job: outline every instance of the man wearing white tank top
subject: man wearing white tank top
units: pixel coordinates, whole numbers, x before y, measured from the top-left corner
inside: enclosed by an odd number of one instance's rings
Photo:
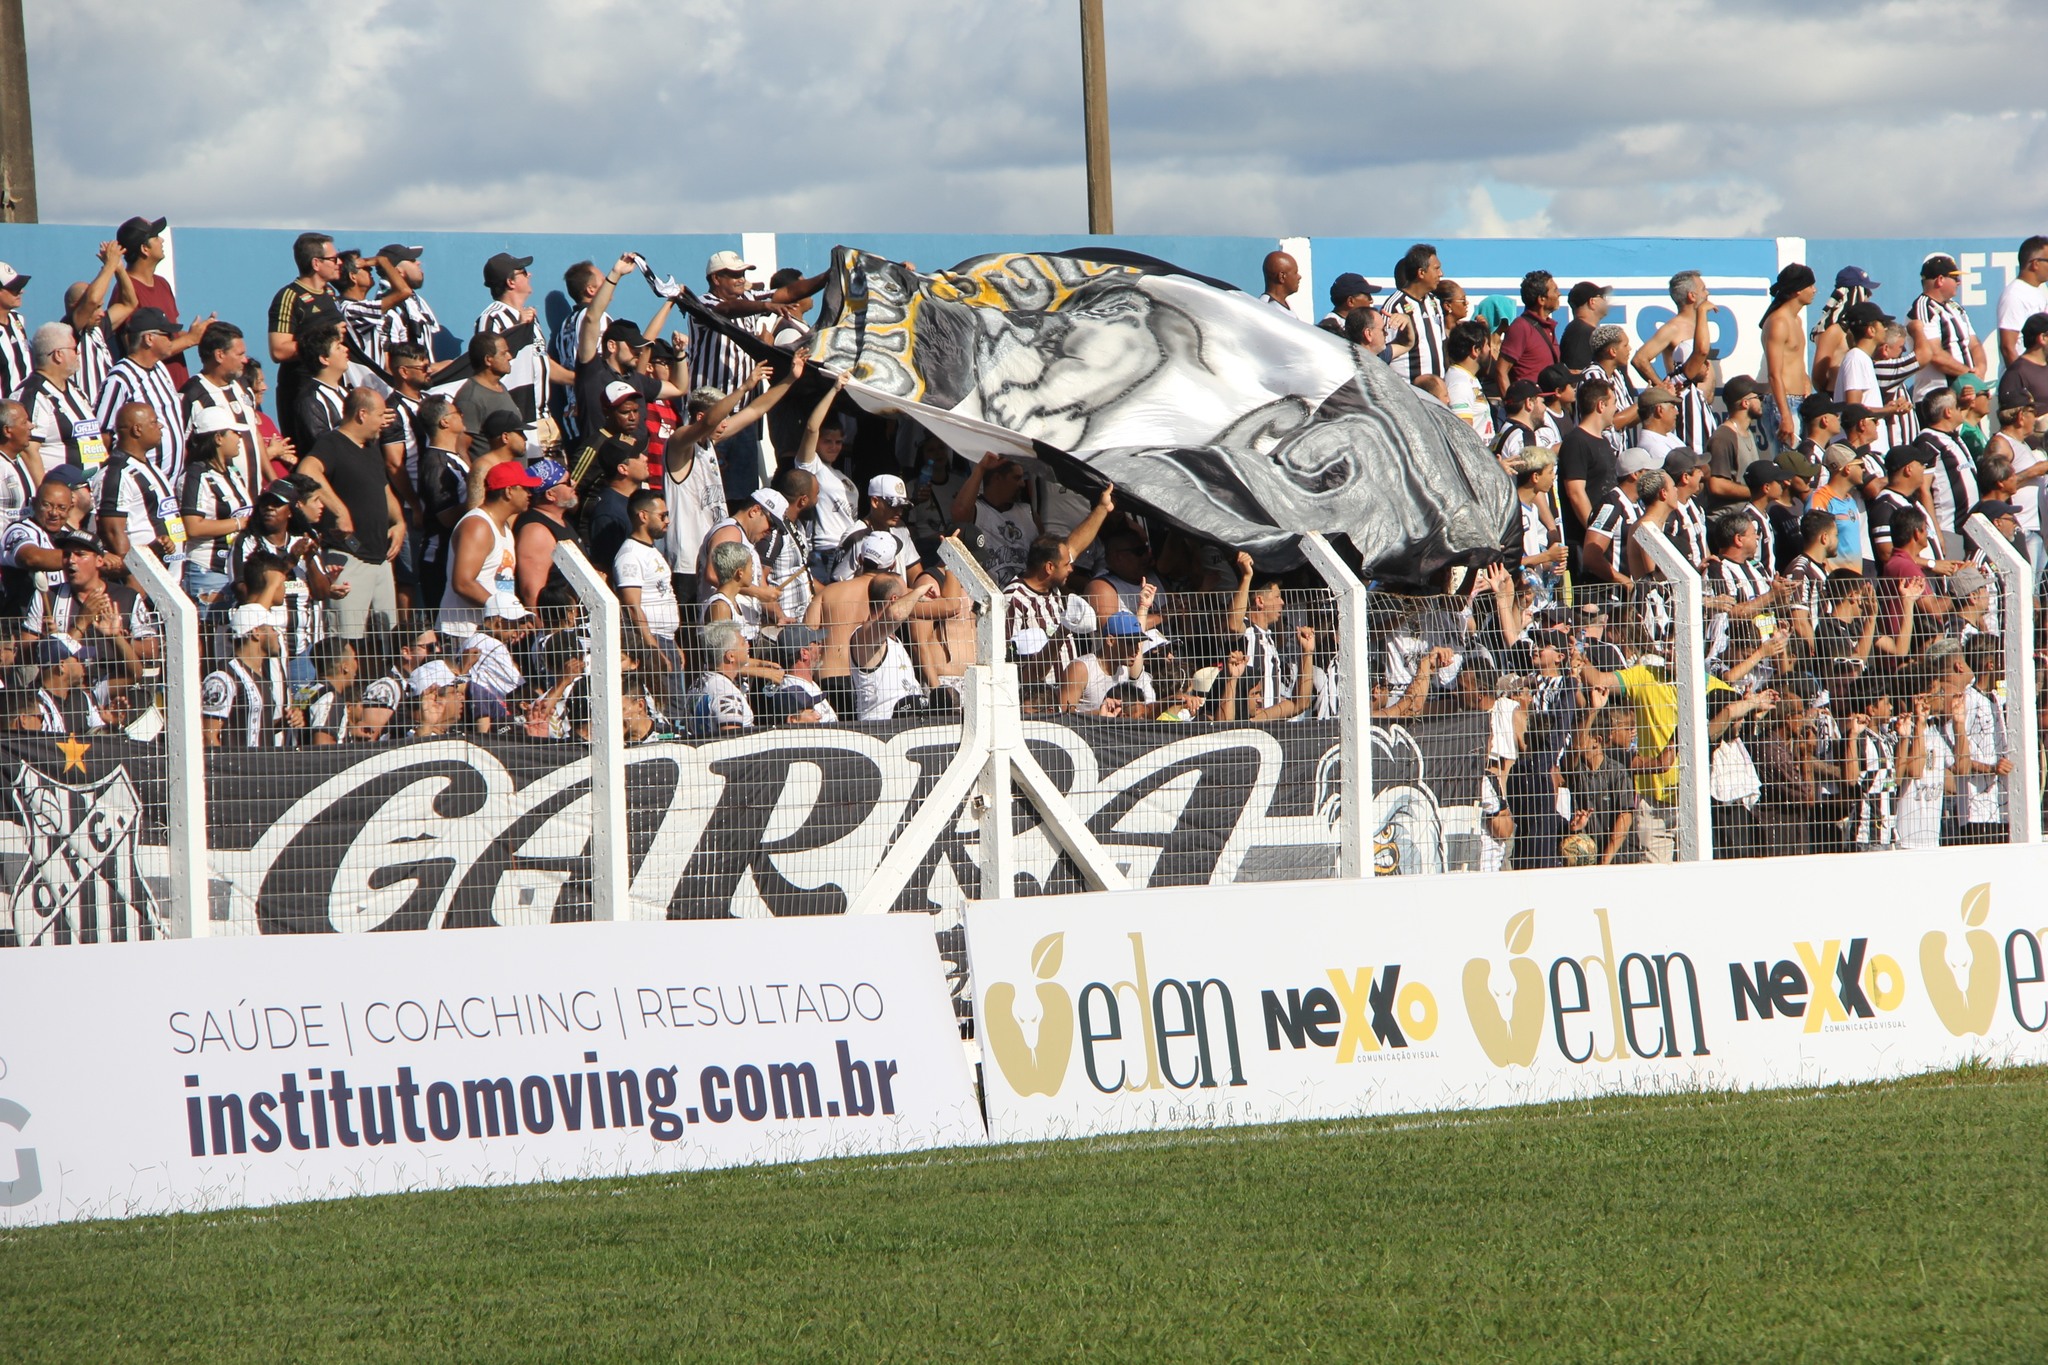
[[[936,594],[939,586],[927,577],[915,590],[893,575],[877,575],[869,581],[870,618],[853,633],[849,645],[857,720],[864,721],[889,720],[904,699],[914,697],[922,704],[927,693],[899,636],[900,628],[921,601]]]
[[[727,394],[708,387],[697,388],[687,399],[688,422],[671,433],[664,448],[663,488],[670,515],[670,527],[666,537],[667,556],[676,576],[678,599],[695,600],[700,549],[713,528],[727,515],[727,503],[715,442],[761,417],[787,392],[787,384],[771,388],[736,416],[735,409],[772,368],[764,362],[756,366],[744,384]]]
[[[450,560],[448,576],[439,607],[438,629],[445,635],[460,637],[474,634],[492,597],[499,593],[516,596],[517,555],[511,523],[530,506],[531,491],[542,483],[517,460],[494,465],[485,478],[486,497],[482,505],[469,511],[456,523],[450,539]]]

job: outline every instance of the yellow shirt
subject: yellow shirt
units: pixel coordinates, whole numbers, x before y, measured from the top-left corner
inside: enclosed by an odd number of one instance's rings
[[[1614,673],[1634,711],[1638,732],[1637,753],[1657,754],[1674,743],[1679,712],[1676,686],[1663,672],[1637,663]],[[1637,770],[1633,773],[1639,796],[1655,804],[1675,803],[1679,772],[1675,750],[1672,763],[1663,770]],[[1707,680],[1707,691],[1733,691],[1724,681],[1710,676]]]

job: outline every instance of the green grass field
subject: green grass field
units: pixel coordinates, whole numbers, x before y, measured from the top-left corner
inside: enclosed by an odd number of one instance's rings
[[[629,1180],[396,1197],[0,1234],[0,1360],[596,1360],[1020,1358],[1434,1360],[2025,1360],[2048,1359],[2048,1072],[1991,1069],[1853,1089],[1595,1102],[1437,1118],[1296,1125]]]

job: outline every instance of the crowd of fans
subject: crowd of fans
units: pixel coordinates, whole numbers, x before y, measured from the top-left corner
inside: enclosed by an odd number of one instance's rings
[[[1881,285],[1859,267],[1844,268],[1808,325],[1821,286],[1803,263],[1780,271],[1762,326],[1763,374],[1722,376],[1712,341],[1713,298],[1697,271],[1669,280],[1673,316],[1645,340],[1606,320],[1609,290],[1592,280],[1562,287],[1542,270],[1523,278],[1519,303],[1468,300],[1424,244],[1397,261],[1388,295],[1352,274],[1336,280],[1324,326],[1385,360],[1473,426],[1517,485],[1517,504],[1496,571],[1451,570],[1431,595],[1378,598],[1375,663],[1400,698],[1375,715],[1467,708],[1490,715],[1480,803],[1479,865],[1498,868],[1671,859],[1678,811],[1676,669],[1706,670],[1713,844],[1719,857],[2003,841],[2011,771],[1998,565],[1965,531],[1979,514],[2039,572],[2043,562],[2041,483],[2048,475],[2048,237],[2029,237],[1997,309],[1996,360],[1957,302],[1964,271],[1951,254],[1929,254],[1901,319],[1876,301]],[[1704,577],[1701,658],[1681,658],[1672,590],[1655,552],[1658,538]],[[1287,302],[1293,262],[1268,258],[1267,298]]]
[[[832,376],[805,373],[806,316],[824,279],[782,270],[759,288],[732,251],[706,262],[707,323],[657,285],[644,328],[617,294],[645,262],[579,263],[562,280],[571,311],[551,332],[536,310],[530,259],[498,253],[481,266],[486,303],[467,336],[452,335],[426,300],[424,250],[399,244],[361,252],[306,232],[258,338],[211,314],[186,323],[160,264],[164,222],[132,218],[55,308],[31,309],[30,280],[0,264],[0,644],[7,723],[16,730],[159,729],[158,623],[127,562],[146,546],[202,606],[208,657],[201,694],[209,744],[356,744],[450,734],[569,739],[587,735],[588,632],[554,549],[574,541],[624,605],[628,740],[951,711],[975,647],[975,606],[939,550],[953,536],[1003,589],[1008,644],[1030,711],[1158,721],[1283,721],[1336,715],[1345,702],[1326,594],[1119,507],[1114,488],[1080,496],[1009,458],[966,459],[910,422],[859,414]],[[1878,282],[1845,268],[1825,301],[1805,265],[1781,271],[1763,327],[1764,374],[1723,376],[1711,340],[1712,296],[1696,271],[1670,280],[1674,316],[1645,341],[1606,320],[1608,290],[1530,272],[1516,306],[1464,295],[1427,244],[1404,253],[1384,294],[1353,273],[1337,278],[1321,326],[1386,363],[1471,425],[1518,488],[1499,556],[1425,585],[1379,585],[1369,646],[1378,719],[1483,710],[1490,718],[1479,831],[1485,866],[1669,859],[1676,816],[1676,668],[1709,671],[1715,844],[1722,855],[1910,846],[2003,837],[2008,754],[1994,568],[1963,532],[1979,512],[2041,567],[2040,483],[2048,474],[2048,238],[2028,238],[1999,310],[1998,365],[1955,302],[1962,271],[1951,256],[1931,255],[1902,322],[1877,303]],[[1655,527],[1707,580],[1703,659],[1677,659],[1673,598],[1644,527]],[[1266,299],[1287,307],[1300,272],[1279,252],[1266,259]],[[726,328],[777,344],[795,358],[761,363]]]

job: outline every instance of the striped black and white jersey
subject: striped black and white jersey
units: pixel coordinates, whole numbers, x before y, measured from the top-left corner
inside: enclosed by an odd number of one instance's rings
[[[95,474],[107,461],[109,449],[90,401],[76,381],[60,388],[45,375],[36,372],[25,385],[19,399],[29,415],[32,430],[46,472],[65,462]]]
[[[1045,650],[1032,659],[1019,661],[1025,665],[1052,663],[1055,679],[1061,678],[1077,654],[1071,637],[1064,627],[1066,595],[1059,592],[1039,592],[1020,579],[1009,584],[1005,589],[1006,636],[1012,640],[1022,630],[1035,629],[1044,633],[1050,642]]]
[[[1593,518],[1587,529],[1587,535],[1598,533],[1608,537],[1607,558],[1614,575],[1618,577],[1627,572],[1625,551],[1629,532],[1642,515],[1642,506],[1617,486],[1609,491],[1595,510]]]
[[[221,747],[283,747],[287,736],[283,693],[267,669],[261,677],[247,668],[239,659],[229,659],[224,667],[206,675],[201,686],[201,716],[222,721]]]
[[[80,367],[72,382],[84,396],[87,403],[97,410],[98,398],[115,363],[107,322],[103,321],[98,325],[78,334],[80,358]]]
[[[394,390],[387,398],[387,423],[379,439],[382,446],[400,445],[403,451],[402,462],[409,482],[417,495],[418,489],[420,443],[418,425],[419,402]]]
[[[163,429],[161,440],[149,460],[168,487],[181,483],[184,469],[185,429],[183,401],[167,367],[160,362],[146,369],[135,364],[132,358],[124,357],[115,364],[98,396],[96,417],[104,433],[115,433],[118,410],[129,402],[143,402],[153,409]]]
[[[543,330],[536,319],[532,333],[533,341],[514,352],[511,371],[503,379],[504,388],[528,421],[527,438],[537,448],[538,440],[534,425],[539,415],[547,411],[551,387],[547,352],[543,342]],[[521,311],[502,301],[495,301],[478,316],[472,334],[512,332],[526,325],[521,320]]]
[[[414,292],[393,308],[383,312],[380,327],[380,356],[392,345],[405,344],[420,346],[432,359],[434,338],[445,329],[432,308],[420,293]]]
[[[1709,593],[1728,597],[1739,603],[1752,601],[1770,592],[1774,586],[1773,575],[1757,563],[1724,558],[1714,562],[1705,587]],[[1719,659],[1725,653],[1729,636],[1729,614],[1717,611],[1709,624],[1708,659]],[[1762,680],[1768,667],[1768,661],[1752,671],[1752,677]]]
[[[755,360],[731,337],[706,325],[693,315],[690,324],[690,387],[712,386],[727,394],[744,381],[754,368]],[[777,317],[773,313],[723,319],[728,327],[757,336],[765,341],[771,338]],[[743,298],[765,304],[771,296],[769,291],[754,290],[746,293]]]
[[[43,597],[65,581],[64,570],[33,570],[21,564],[19,556],[24,549],[54,550],[50,534],[31,518],[15,522],[0,534],[0,615],[19,620],[27,614],[32,600]]]
[[[7,313],[0,322],[0,395],[10,399],[16,398],[34,369],[33,356],[28,328],[18,311]]]
[[[207,520],[227,520],[239,515],[247,515],[251,510],[236,481],[227,473],[210,465],[194,464],[187,470],[180,507],[186,517]],[[188,539],[187,557],[195,567],[205,572],[227,573],[231,549],[231,533],[213,537]]]
[[[149,460],[137,459],[124,453],[117,453],[107,466],[100,485],[97,514],[101,524],[114,515],[124,519],[123,528],[131,545],[150,547],[167,564],[184,562],[186,541],[181,508],[170,484]]]
[[[1669,538],[1695,569],[1703,568],[1708,554],[1708,540],[1705,514],[1697,498],[1675,504],[1666,528]]]
[[[1972,363],[1971,344],[1977,336],[1965,311],[1955,302],[1943,303],[1924,293],[1915,298],[1908,311],[1908,322],[1917,325],[1936,347],[1967,367]],[[1930,365],[1916,369],[1912,383],[1912,395],[1916,401],[1930,391],[1947,386],[1949,377]]]
[[[364,686],[356,711],[388,711],[390,716],[380,732],[382,739],[389,740],[404,734],[412,722],[407,712],[410,696],[406,678],[396,665],[389,672]]]
[[[1881,568],[1894,549],[1891,528],[1892,518],[1898,511],[1908,509],[1918,510],[1913,500],[1888,487],[1881,490],[1869,503],[1867,517],[1873,544],[1874,558]]]
[[[1610,374],[1596,364],[1586,368],[1580,375],[1580,383],[1596,379],[1606,382],[1614,389],[1617,413],[1638,405],[1638,391],[1630,374],[1626,368]],[[1625,452],[1632,444],[1636,426],[1625,428],[1610,426],[1605,435],[1608,442],[1618,453]]]
[[[315,735],[328,734],[338,745],[349,741],[350,706],[327,680],[321,679],[312,684],[299,695],[298,702],[305,714],[305,743],[311,744]]]
[[[35,493],[35,482],[26,464],[20,457],[0,453],[0,528],[29,516]]]
[[[23,630],[30,635],[46,638],[69,631],[75,617],[82,615],[78,594],[67,581],[57,583],[49,592],[32,598],[23,620]],[[108,598],[121,618],[131,642],[155,638],[160,634],[159,619],[147,598],[132,588],[110,582],[106,587]],[[92,671],[97,674],[102,671],[96,667]]]
[[[1873,364],[1881,401],[1888,404],[1900,395],[1908,392],[1918,368],[1909,347],[1899,356],[1890,358],[1874,357]],[[1911,442],[1919,435],[1920,427],[1916,413],[1910,410],[1881,419],[1888,437],[1887,449]]]
[[[1786,575],[1794,585],[1793,609],[1805,611],[1811,624],[1823,618],[1825,587],[1828,577],[1827,569],[1803,553],[1793,558]]]
[[[1777,561],[1777,547],[1774,530],[1768,514],[1756,508],[1754,504],[1746,504],[1744,508],[1744,515],[1758,531],[1758,551],[1751,563],[1768,577],[1774,574]]]
[[[348,342],[360,356],[379,368],[383,367],[383,339],[381,333],[385,315],[383,309],[370,300],[338,297],[337,302],[341,311],[344,331]]]
[[[232,540],[227,572],[233,580],[239,582],[245,561],[257,552],[267,553],[286,562],[290,571],[284,583],[284,603],[272,609],[273,624],[280,630],[285,658],[295,658],[308,652],[323,632],[324,604],[311,597],[310,573],[303,558],[290,554],[292,541],[289,535],[273,541],[252,525]]]
[[[310,450],[312,442],[339,427],[344,419],[347,391],[320,379],[308,376],[298,397],[297,420],[298,430],[302,433],[306,449]]]
[[[549,344],[550,353],[557,362],[573,372],[578,366],[577,353],[580,330],[588,310],[588,304],[575,307],[556,330]],[[569,434],[580,436],[583,432],[575,384],[563,390],[563,413]],[[600,316],[600,335],[610,319],[608,313]]]
[[[1980,497],[1974,460],[1957,436],[1935,429],[1925,429],[1915,440],[1916,447],[1927,453],[1928,489],[1936,518],[1937,529],[1952,542],[1963,534],[1963,524]]]
[[[1671,372],[1667,385],[1678,400],[1678,421],[1673,433],[1682,444],[1700,456],[1706,453],[1708,439],[1719,424],[1711,411],[1712,393],[1711,366],[1706,380],[1694,381],[1682,374],[1682,368],[1692,355],[1693,344],[1690,339],[1673,342],[1668,359]]]
[[[1442,303],[1432,294],[1417,299],[1405,291],[1398,290],[1393,293],[1385,311],[1390,315],[1406,319],[1409,324],[1407,335],[1411,343],[1411,349],[1395,362],[1396,368],[1411,382],[1424,375],[1443,375],[1448,367],[1444,351],[1446,328]]]
[[[267,466],[262,457],[263,439],[258,417],[261,409],[238,379],[218,386],[202,373],[195,373],[182,389],[188,435],[193,417],[202,408],[223,408],[233,417],[243,443],[243,452],[228,471],[245,502],[251,502],[267,481],[262,472]]]

